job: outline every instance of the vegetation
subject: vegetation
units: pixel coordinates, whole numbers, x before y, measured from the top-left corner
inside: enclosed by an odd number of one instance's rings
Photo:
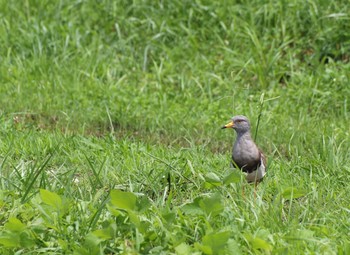
[[[0,254],[335,254],[350,254],[350,248],[350,184],[349,86],[350,70],[350,8],[348,2],[319,0],[263,1],[149,1],[145,0],[125,1],[26,1],[0,0],[0,11],[0,224]],[[254,193],[254,187],[247,185],[242,175],[229,168],[230,154],[234,133],[219,128],[237,113],[250,117],[257,142],[269,159],[268,175]]]

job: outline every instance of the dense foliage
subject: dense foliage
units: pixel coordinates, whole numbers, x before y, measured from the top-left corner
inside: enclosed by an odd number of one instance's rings
[[[38,1],[0,1],[0,254],[328,254],[350,254],[350,198],[350,137],[349,133],[350,57],[350,7],[347,1],[302,0],[282,1],[265,0],[261,1],[148,1],[144,0],[124,1]],[[233,132],[219,130],[236,113],[250,117],[257,142],[269,157],[268,177],[258,186],[257,195],[240,174],[229,169],[230,152],[234,136]]]

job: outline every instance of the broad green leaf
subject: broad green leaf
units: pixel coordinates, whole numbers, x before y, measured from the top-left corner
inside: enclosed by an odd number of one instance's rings
[[[117,216],[123,215],[123,212],[118,209],[112,205],[111,204],[107,204],[107,208],[108,210],[112,215]]]
[[[114,238],[115,236],[116,229],[116,225],[115,223],[111,223],[113,224],[109,224],[106,228],[96,230],[88,234],[85,239],[85,244],[90,247],[96,247],[100,242],[109,240]]]
[[[26,227],[21,221],[16,218],[9,218],[8,222],[5,224],[5,228],[10,231],[13,232],[21,232],[25,230],[26,228]]]
[[[142,221],[139,221],[139,223],[137,227],[140,233],[145,234],[149,237],[150,233],[150,229],[154,227],[153,226],[150,222],[144,220],[140,220]]]
[[[66,250],[69,249],[69,245],[70,245],[69,241],[61,239],[57,239],[57,242],[59,246],[60,246],[62,250]]]
[[[18,233],[7,233],[5,234],[1,234],[0,237],[0,245],[2,245],[6,247],[18,247],[20,246],[20,242]]]
[[[139,228],[140,224],[140,219],[137,213],[133,212],[134,211],[129,211],[128,213],[130,221],[138,228]]]
[[[204,246],[206,246],[210,247],[214,254],[220,254],[220,250],[221,251],[226,248],[225,247],[230,236],[230,232],[229,231],[225,231],[225,232],[214,233],[208,234],[204,236],[202,242]]]
[[[99,244],[105,239],[100,238],[94,234],[92,233],[88,233],[85,238],[84,248],[88,248],[86,249],[90,251],[89,255],[90,254],[100,254],[96,252],[99,250]],[[83,249],[82,251],[84,251]],[[83,252],[82,254],[84,254]]]
[[[226,186],[227,185],[231,183],[238,183],[240,182],[242,173],[241,173],[238,171],[231,171],[228,175],[224,177],[223,182]]]
[[[34,245],[34,241],[31,237],[28,231],[24,231],[26,230],[26,225],[24,225],[21,221],[16,218],[10,218],[8,222],[5,225],[5,229],[8,231],[4,233],[4,234],[0,236],[0,244],[4,245],[6,247],[30,247]]]
[[[249,234],[245,234],[245,236],[248,242],[249,242],[253,249],[261,249],[267,251],[272,251],[273,247],[273,246],[266,241],[258,237],[255,237]]]
[[[194,246],[196,249],[201,251],[205,254],[210,255],[214,254],[212,248],[209,246],[203,245],[199,243],[195,243]]]
[[[40,196],[43,202],[48,205],[56,209],[57,210],[62,210],[63,208],[62,200],[60,196],[59,195],[55,193],[44,189],[40,189]]]
[[[254,236],[256,236],[265,240],[266,239],[268,239],[270,235],[271,235],[269,230],[268,229],[260,228],[256,231],[255,230]]]
[[[196,215],[200,215],[205,214],[214,216],[222,212],[224,208],[221,196],[217,192],[209,197],[198,197],[191,203],[186,204],[181,208],[184,213]]]
[[[281,194],[284,199],[295,199],[303,196],[307,193],[304,190],[293,187],[289,187],[285,189],[284,189]]]
[[[231,238],[227,241],[227,250],[231,253],[229,254],[241,255],[242,253],[242,252],[239,245],[237,241]]]
[[[192,254],[191,249],[191,247],[185,243],[183,243],[179,244],[179,245],[175,247],[175,251],[177,255],[188,255]]]
[[[200,208],[208,215],[210,214],[210,215],[214,216],[220,214],[224,209],[224,207],[221,195],[217,193],[216,193],[208,197],[206,197],[200,200],[199,203]]]
[[[92,232],[93,235],[102,240],[108,240],[112,238],[110,231],[110,229],[106,228],[108,229],[99,229]]]
[[[136,203],[137,211],[139,212],[143,212],[150,208],[151,204],[151,203],[148,197],[144,196],[140,196],[138,197],[137,198]]]
[[[204,198],[198,197],[197,198],[196,197],[192,203],[188,203],[182,206],[181,209],[184,213],[192,215],[203,215],[204,213],[204,212],[200,205],[200,201],[204,200],[202,199]]]
[[[120,209],[127,210],[135,210],[136,208],[137,197],[134,193],[121,191],[122,190],[112,190],[110,194],[111,202],[114,206]]]
[[[89,250],[87,246],[86,248],[86,244],[85,247],[76,247],[74,250],[73,255],[89,255],[93,254],[91,252],[91,247]],[[98,251],[94,254],[101,254]]]
[[[20,233],[20,245],[21,247],[25,247],[26,248],[31,247],[35,245],[35,241],[33,239],[30,235],[28,231],[27,231]]]
[[[163,213],[162,216],[163,220],[165,224],[173,224],[173,222],[174,222],[176,218],[176,214],[173,212],[165,212],[167,213]]]
[[[211,172],[207,174],[206,173],[204,187],[207,188],[209,188],[218,187],[222,185],[222,183],[220,179],[215,173]]]

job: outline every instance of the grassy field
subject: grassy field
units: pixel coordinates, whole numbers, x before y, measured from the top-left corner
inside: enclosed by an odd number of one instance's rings
[[[267,0],[237,1],[141,1],[56,1],[40,0],[26,1],[0,0],[0,254],[324,254],[350,254],[350,83],[350,6],[347,1],[302,0],[280,1]],[[242,113],[251,119],[254,137],[269,159],[268,175],[258,187],[256,198],[252,187],[246,184],[243,176],[229,168],[230,153],[235,136],[233,131],[220,129],[232,116]]]

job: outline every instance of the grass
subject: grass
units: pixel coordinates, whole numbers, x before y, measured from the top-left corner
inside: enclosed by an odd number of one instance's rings
[[[0,124],[0,254],[308,254],[346,254],[350,253],[349,222],[350,141],[349,136],[349,54],[350,44],[348,4],[342,1],[266,1],[157,1],[24,1],[0,1]],[[234,133],[219,129],[233,114],[243,114],[250,117],[257,142],[269,157],[268,177],[259,185],[256,199],[240,174],[229,170],[229,160]],[[244,198],[241,191],[246,185]]]

